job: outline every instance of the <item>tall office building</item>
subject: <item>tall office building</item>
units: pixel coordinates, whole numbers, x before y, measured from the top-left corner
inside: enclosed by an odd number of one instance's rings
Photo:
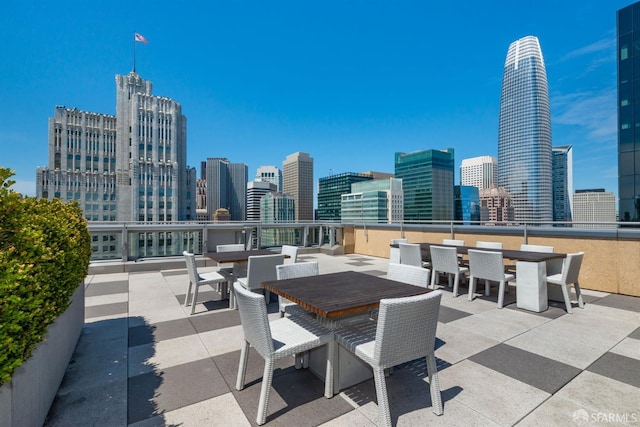
[[[54,110],[54,116],[49,119],[48,166],[37,168],[36,196],[48,199],[58,198],[68,201],[77,200],[88,221],[174,221],[195,219],[195,169],[186,166],[186,117],[182,115],[180,103],[168,98],[152,95],[152,83],[143,79],[135,71],[125,75],[116,75],[116,116],[57,106]],[[173,251],[171,245],[178,240],[168,237],[171,233],[149,236],[142,232],[136,249],[139,256],[160,255]],[[120,242],[114,243],[107,235],[108,246],[94,241],[94,255],[100,257],[118,256]]]
[[[617,228],[617,224],[600,224],[603,223],[615,223],[616,219],[616,198],[614,194],[610,192],[605,192],[604,189],[591,189],[587,190],[578,190],[573,194],[574,216],[574,222],[573,227],[588,228]],[[580,223],[589,223],[587,224],[578,224]]]
[[[383,179],[357,182],[351,185],[351,193],[341,195],[341,221],[344,223],[348,222],[357,223],[399,223],[403,221],[404,211],[404,194],[402,188],[402,180],[395,178]]]
[[[572,214],[573,176],[572,170],[573,162],[573,151],[572,146],[559,146],[552,148],[553,160],[552,176],[553,182],[552,188],[553,200],[553,221],[572,221]]]
[[[292,197],[295,203],[295,220],[300,221],[309,221],[314,219],[313,210],[313,159],[308,153],[300,152],[296,152],[286,157],[283,163],[283,192]]]
[[[464,225],[478,225],[480,218],[480,211],[479,188],[471,185],[456,185],[454,188],[455,221],[461,221]]]
[[[372,175],[359,173],[348,172],[319,178],[318,186],[317,207],[317,220],[341,221],[341,195],[350,193],[352,184],[363,181],[372,181]]]
[[[404,202],[404,221],[454,220],[454,150],[450,148],[443,150],[425,150],[409,153],[395,152],[395,177],[403,180]]]
[[[282,172],[278,167],[274,166],[260,166],[257,170],[255,181],[260,180],[269,182],[273,183],[276,187],[276,191],[282,192],[283,181],[282,180]]]
[[[533,36],[527,36],[512,43],[509,47],[504,67],[500,103],[498,149],[498,170],[499,186],[504,188],[510,195],[514,205],[516,221],[549,221],[553,220],[552,197],[552,151],[550,113],[547,78],[543,57],[538,39]]]
[[[619,221],[640,221],[640,98],[637,94],[640,90],[640,68],[638,64],[640,60],[640,53],[637,40],[640,39],[640,1],[617,11],[617,51],[618,125],[618,177]]]
[[[479,193],[480,201],[480,217],[481,225],[508,225],[514,222],[515,215],[511,197],[503,188],[494,187],[489,189],[480,189]]]
[[[247,165],[242,163],[231,163],[227,158],[208,158],[206,161],[207,216],[212,218],[215,211],[220,208],[224,208],[228,210],[232,221],[244,221],[246,218],[246,197],[248,173]]]
[[[295,221],[295,203],[294,198],[286,194],[275,192],[271,192],[264,195],[260,201],[260,220],[265,223],[286,223]],[[295,234],[300,232],[290,228],[269,228],[262,230],[261,239],[261,247],[270,246],[279,246],[285,244],[295,245],[297,239]]]
[[[497,159],[492,156],[481,156],[479,157],[471,158],[462,160],[460,168],[460,184],[463,186],[473,186],[479,188],[491,188],[498,185],[498,172]]]
[[[277,187],[274,183],[257,179],[247,183],[247,215],[246,219],[249,221],[261,221],[261,214],[260,210],[261,206],[261,200],[266,194],[277,191]]]

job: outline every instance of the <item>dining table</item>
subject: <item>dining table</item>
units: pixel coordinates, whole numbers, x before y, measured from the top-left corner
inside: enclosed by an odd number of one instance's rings
[[[516,261],[516,306],[522,309],[535,312],[547,311],[549,299],[562,301],[562,297],[555,292],[555,288],[550,292],[547,287],[546,277],[561,272],[562,268],[562,263],[567,254],[556,252],[540,252],[505,249],[482,248],[470,246],[457,246],[425,242],[419,243],[424,261],[430,261],[430,246],[455,247],[458,255],[468,255],[468,250],[476,250],[500,252],[504,259]]]
[[[353,316],[369,315],[371,311],[379,307],[380,299],[406,297],[429,293],[430,289],[399,282],[361,272],[346,271],[313,276],[263,282],[262,286],[266,290],[288,299],[316,316],[316,320],[331,328],[339,327],[339,322]],[[334,373],[334,393],[366,380],[372,377],[371,368],[341,346],[336,346]],[[321,347],[310,352],[309,367],[320,379],[324,378],[326,366],[326,348]]]

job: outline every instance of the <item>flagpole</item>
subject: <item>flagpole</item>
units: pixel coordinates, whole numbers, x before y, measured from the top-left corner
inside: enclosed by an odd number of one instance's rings
[[[133,54],[133,72],[136,73],[136,39],[134,34],[134,37],[133,42],[134,40],[133,47],[134,45]]]

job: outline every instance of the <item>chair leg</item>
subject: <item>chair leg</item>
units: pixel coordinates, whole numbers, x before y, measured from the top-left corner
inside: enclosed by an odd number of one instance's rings
[[[426,361],[428,373],[433,411],[436,415],[443,415],[443,404],[440,389],[437,367],[434,354],[430,354],[426,356]]]
[[[453,296],[456,297],[458,296],[459,286],[459,273],[455,274],[453,286]]]
[[[249,343],[245,340],[244,340],[241,348],[241,352],[238,371],[237,377],[236,388],[238,390],[242,390],[244,387],[245,378],[248,359],[249,347]]]
[[[373,372],[379,411],[379,426],[391,427],[392,425],[386,385],[384,371],[384,369],[379,367],[374,367]]]
[[[191,310],[190,314],[194,314],[197,301],[198,292],[198,288],[199,288],[198,284],[195,284],[194,287],[193,297],[191,305]]]
[[[191,281],[189,279],[189,282],[187,290],[185,297],[184,305],[185,307],[189,305],[190,301],[192,285]]]
[[[435,279],[438,275],[437,271],[435,270],[433,270],[432,273],[430,280],[430,285],[431,289],[435,289]]]
[[[269,400],[273,375],[274,362],[270,357],[265,360],[265,365],[263,375],[262,382],[259,405],[256,420],[257,425],[263,425],[266,421]]]
[[[562,290],[563,296],[565,302],[567,313],[572,314],[572,307],[569,292],[569,285],[563,285],[565,284],[561,285],[560,285]]]
[[[490,281],[485,279],[485,296],[490,296]]]
[[[469,301],[473,301],[473,295],[475,292],[476,279],[472,276],[469,277],[469,282],[468,299]]]
[[[574,287],[576,294],[579,308],[584,308],[584,304],[579,283],[577,281],[574,283]]]
[[[505,280],[501,280],[499,285],[498,302],[498,307],[499,309],[503,308],[504,300],[505,288],[506,284]]]

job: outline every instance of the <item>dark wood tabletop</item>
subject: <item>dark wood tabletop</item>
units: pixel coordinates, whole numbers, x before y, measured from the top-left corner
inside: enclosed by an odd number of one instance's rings
[[[267,249],[256,249],[254,250],[237,251],[219,252],[209,252],[204,255],[209,258],[219,263],[223,263],[246,262],[250,256],[271,255],[277,254],[277,253]]]
[[[550,253],[544,252],[522,251],[520,250],[504,249],[480,248],[471,246],[457,246],[434,243],[419,243],[423,254],[423,260],[427,261],[430,260],[430,246],[438,246],[456,248],[458,254],[467,255],[469,249],[486,251],[501,252],[504,258],[518,261],[539,262],[562,258],[566,258],[566,254],[554,252]],[[396,244],[392,244],[391,247],[400,247]]]
[[[276,294],[284,297],[296,303],[305,309],[324,318],[333,318],[367,311],[378,307],[381,299],[388,298],[407,297],[432,292],[428,289],[358,272],[348,271],[308,277],[264,282],[262,286],[266,289]]]

